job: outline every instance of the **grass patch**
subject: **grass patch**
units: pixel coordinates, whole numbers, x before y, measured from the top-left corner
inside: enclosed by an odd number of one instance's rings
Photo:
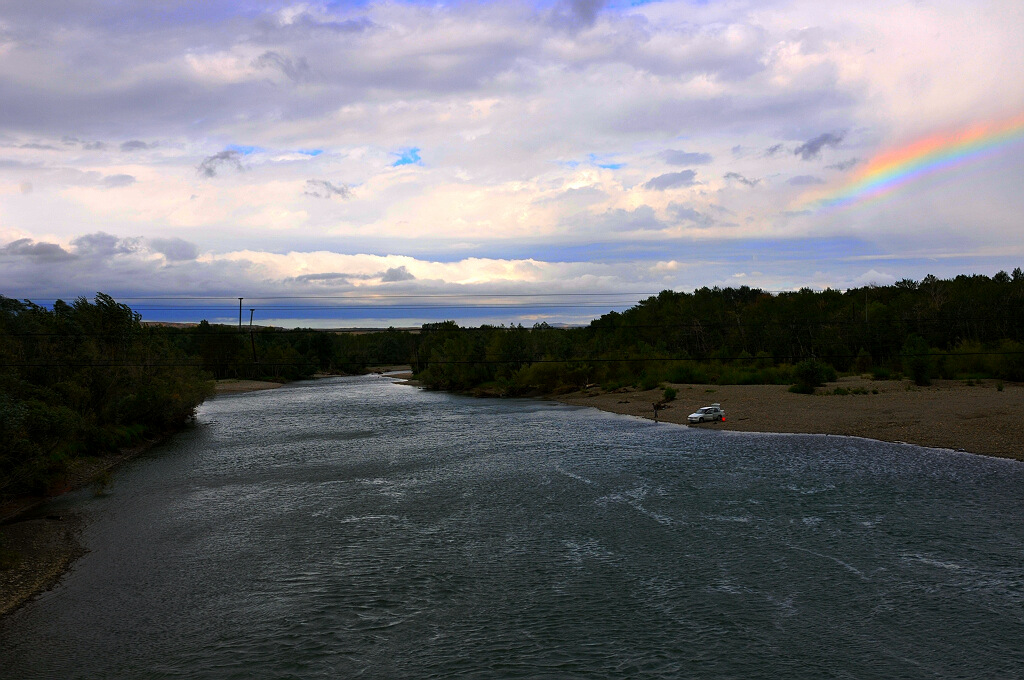
[[[869,394],[867,389],[859,387],[849,388],[836,387],[831,394],[843,396],[850,395],[864,395]],[[875,389],[872,393],[877,394],[879,390]]]

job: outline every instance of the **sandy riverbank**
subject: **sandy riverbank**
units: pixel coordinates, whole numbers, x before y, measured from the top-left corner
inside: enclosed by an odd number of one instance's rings
[[[279,382],[252,380],[230,379],[217,380],[215,389],[217,394],[248,392],[280,388],[284,383]]]
[[[677,390],[677,398],[657,414],[660,421],[684,424],[687,416],[698,408],[717,402],[726,412],[726,422],[704,424],[696,427],[755,432],[849,435],[891,442],[900,442],[1024,460],[1024,385],[1006,382],[1001,391],[997,389],[998,381],[986,380],[970,385],[963,381],[937,381],[930,387],[918,387],[909,381],[875,381],[851,376],[819,389],[813,396],[788,392],[788,386],[770,385],[670,385]],[[627,389],[609,393],[594,389],[557,396],[556,400],[569,404],[588,406],[611,412],[654,419],[652,403],[662,399],[663,389],[643,391]],[[867,394],[831,395],[836,388],[867,390]]]

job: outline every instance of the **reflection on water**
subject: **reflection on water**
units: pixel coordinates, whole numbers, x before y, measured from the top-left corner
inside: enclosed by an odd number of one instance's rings
[[[1024,675],[1024,466],[1014,462],[842,438],[759,435],[693,430],[543,402],[480,400],[420,391],[372,376],[329,380],[267,392],[219,397],[202,407],[199,426],[119,471],[106,499],[83,492],[58,501],[90,519],[84,537],[90,551],[57,588],[0,623],[0,678],[471,677],[1007,677]]]

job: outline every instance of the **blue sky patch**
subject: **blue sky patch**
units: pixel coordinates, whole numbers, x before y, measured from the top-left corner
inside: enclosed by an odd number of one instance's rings
[[[588,155],[589,162],[598,167],[606,169],[616,170],[625,166],[627,164],[620,162],[609,162],[610,160],[615,154],[600,155],[592,153]]]
[[[404,165],[415,164],[421,163],[421,158],[419,154],[420,150],[418,147],[408,147],[392,153],[398,156],[398,160],[392,163],[392,167],[396,167]]]
[[[229,144],[226,148],[237,152],[243,155],[249,155],[254,153],[263,151],[262,147],[243,145]]]

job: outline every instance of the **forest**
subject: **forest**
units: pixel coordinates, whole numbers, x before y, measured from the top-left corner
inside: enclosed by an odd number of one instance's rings
[[[47,307],[0,296],[0,499],[24,493],[45,493],[83,457],[103,455],[183,427],[213,390],[213,379],[246,378],[292,381],[320,374],[356,374],[383,365],[409,364],[424,386],[491,396],[553,395],[595,384],[609,390],[631,385],[650,389],[665,383],[788,384],[803,392],[839,374],[870,374],[878,380],[907,377],[924,386],[935,378],[1024,380],[1024,274],[1019,267],[1011,273],[903,280],[892,285],[835,290],[772,293],[752,288],[702,288],[689,293],[666,290],[622,312],[609,312],[581,327],[553,327],[546,324],[464,327],[453,321],[426,324],[417,331],[385,330],[359,333],[302,329],[251,328],[202,323],[182,328],[142,322],[138,313],[104,294]]]
[[[423,326],[412,363],[418,380],[434,388],[512,395],[561,392],[595,383],[609,390],[629,384],[651,388],[661,383],[776,384],[802,383],[805,390],[838,373],[870,373],[877,379],[907,376],[924,386],[935,378],[998,378],[1024,381],[1024,273],[1018,268],[1011,274],[960,276],[944,281],[928,275],[921,282],[905,279],[890,286],[874,286],[844,291],[805,289],[774,294],[751,288],[702,288],[690,293],[664,291],[621,313],[609,312],[585,327],[558,329],[546,326],[461,328],[451,322]]]

